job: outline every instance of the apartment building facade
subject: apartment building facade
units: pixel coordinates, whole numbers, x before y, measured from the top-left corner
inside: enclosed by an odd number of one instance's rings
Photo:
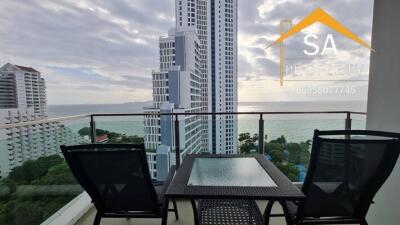
[[[237,0],[210,0],[210,24],[209,28],[210,38],[209,48],[211,49],[208,54],[210,59],[209,62],[209,86],[210,98],[208,102],[210,105],[211,112],[237,112],[238,90],[237,82],[238,78],[237,41]],[[216,115],[210,120],[208,129],[209,131],[209,148],[216,154],[232,154],[237,153],[237,115],[228,115],[220,116]]]
[[[44,121],[35,124],[5,129],[0,129],[0,176],[3,177],[8,175],[12,168],[20,165],[27,160],[36,159],[42,156],[46,156],[56,154],[61,154],[59,146],[63,144],[75,144],[85,142],[80,136],[74,133],[59,122],[49,122],[44,120],[47,118],[47,104],[45,80],[41,76],[40,72],[32,68],[6,63],[0,70],[0,124],[17,124],[21,122]]]
[[[145,131],[145,141],[146,149],[157,150],[159,145],[169,146],[171,150],[175,149],[175,144],[173,120],[172,116],[166,116],[150,115],[156,113],[170,113],[175,112],[198,113],[202,111],[201,92],[200,56],[199,49],[199,40],[194,28],[177,28],[170,30],[167,37],[161,37],[159,42],[160,52],[160,63],[159,70],[152,72],[153,92],[153,105],[144,109],[147,114],[144,121]],[[202,117],[197,115],[191,115],[189,116],[179,116],[180,126],[180,134],[179,139],[182,147],[181,152],[184,155],[190,153],[199,153],[202,149]]]
[[[159,145],[169,146],[171,152],[175,147],[173,120],[170,116],[158,116],[153,114],[163,112],[237,112],[237,0],[175,0],[175,13],[176,21],[175,28],[171,29],[167,37],[161,37],[159,41],[160,59],[159,69],[152,72],[153,92],[153,105],[144,109],[148,116],[144,118],[145,134],[145,144],[147,149],[156,150]],[[182,156],[189,153],[209,152],[216,154],[232,154],[237,153],[237,118],[233,115],[196,115],[194,116],[179,116],[180,126],[180,132],[179,137]]]

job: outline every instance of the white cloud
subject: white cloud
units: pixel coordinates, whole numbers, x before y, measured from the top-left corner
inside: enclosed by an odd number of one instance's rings
[[[158,37],[167,33],[168,29],[174,26],[174,9],[175,5],[173,0],[119,0],[115,1],[97,0],[93,1],[85,0],[28,0],[24,1],[2,0],[0,4],[0,65],[8,62],[35,67],[42,72],[48,83],[48,96],[50,104],[61,103],[103,103],[151,100],[151,70],[158,67]],[[325,0],[317,1],[295,0],[254,0],[250,1],[239,0],[239,101],[263,101],[300,98],[298,94],[281,87],[275,81],[278,77],[279,47],[264,48],[279,36],[279,20],[284,19],[292,19],[297,22],[318,6],[325,9],[363,39],[370,41],[372,14],[372,0],[337,1]],[[341,61],[350,60],[360,63],[369,62],[369,54],[358,50],[357,46],[339,38],[337,45],[341,48]],[[297,56],[302,48],[302,40],[300,36],[287,41],[286,55]],[[326,32],[326,29],[317,26],[308,28],[314,32]],[[321,96],[304,95],[302,98],[314,99]],[[349,97],[344,95],[332,96],[341,100]],[[77,69],[82,69],[81,73],[70,74]],[[353,98],[365,97],[362,92]],[[305,85],[297,82],[297,86]],[[251,87],[257,87],[258,92]]]

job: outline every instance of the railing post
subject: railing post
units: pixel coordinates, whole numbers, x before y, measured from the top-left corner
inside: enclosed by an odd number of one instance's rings
[[[176,168],[178,169],[180,165],[180,146],[179,129],[179,124],[178,115],[175,115],[175,132],[175,150],[176,164]]]
[[[258,146],[259,148],[258,150],[259,154],[264,154],[264,124],[263,115],[261,112],[259,122],[259,142]]]
[[[351,130],[352,123],[351,114],[352,113],[348,112],[346,113],[345,126],[345,130]]]
[[[91,115],[90,118],[90,133],[91,143],[94,144],[96,143],[96,127],[93,115]]]
[[[345,126],[345,130],[351,130],[352,121],[351,118],[351,113],[349,112],[346,113]],[[345,135],[345,137],[346,139],[350,139],[351,137],[351,135],[347,134],[349,135]]]

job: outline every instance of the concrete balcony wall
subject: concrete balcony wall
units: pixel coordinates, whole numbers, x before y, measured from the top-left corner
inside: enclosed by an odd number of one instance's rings
[[[400,1],[396,0],[375,0],[374,7],[372,41],[372,48],[376,51],[371,53],[367,117],[367,129],[400,132],[400,30],[397,25],[400,21]],[[368,214],[367,220],[369,224],[378,225],[382,224],[389,225],[395,225],[399,224],[400,218],[399,212],[400,204],[400,196],[397,194],[400,189],[400,163],[398,162],[390,177],[375,197],[375,203],[371,207]]]

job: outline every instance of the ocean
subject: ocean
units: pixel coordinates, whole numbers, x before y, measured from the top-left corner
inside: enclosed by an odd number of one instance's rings
[[[344,129],[345,120],[345,114],[333,115],[322,114],[298,115],[264,115],[264,132],[268,137],[268,141],[284,135],[288,142],[299,142],[311,139],[313,134],[314,129],[324,130],[337,129]],[[332,101],[318,102],[314,101],[312,102],[240,102],[238,105],[238,112],[275,111],[351,111],[366,112],[366,102],[362,101]],[[143,103],[107,104],[79,105],[48,105],[49,118],[84,114],[101,113],[142,113],[144,106],[149,106],[149,102]],[[143,117],[130,117],[110,117],[96,118],[96,128],[129,135],[143,135]],[[238,134],[245,132],[253,134],[258,132],[258,115],[240,115],[238,118]],[[79,120],[65,122],[66,126],[76,132],[80,129],[89,125],[89,119],[81,119]],[[365,116],[361,115],[352,115],[352,129],[365,129]]]

